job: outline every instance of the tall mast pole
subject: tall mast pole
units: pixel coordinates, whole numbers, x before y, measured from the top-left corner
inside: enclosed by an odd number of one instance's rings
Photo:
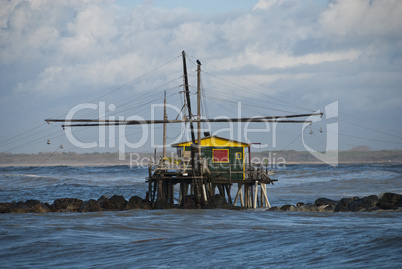
[[[185,51],[182,51],[183,67],[184,79],[186,96],[188,112],[189,114],[188,116],[190,120],[192,116],[191,107],[190,96],[188,79],[186,63],[186,56]],[[196,144],[195,143],[195,138],[193,126],[191,120],[190,123],[190,129],[191,131],[192,143]]]
[[[197,115],[198,123],[197,121],[198,145],[198,154],[199,160],[201,157],[201,121],[200,123],[201,115],[201,85],[200,78],[201,68],[201,64],[199,60],[197,60],[197,65],[198,63],[197,70]]]
[[[198,59],[197,62],[197,113],[197,118],[198,122],[197,122],[198,144],[198,162],[197,160],[199,176],[200,174],[201,178],[203,175],[201,167],[201,121],[200,123],[201,115],[201,63]],[[199,179],[197,183],[198,183],[197,188],[199,192],[202,192],[202,199],[205,203],[207,200],[206,192],[205,190],[205,186],[202,179]]]
[[[191,110],[191,105],[189,89],[188,77],[187,73],[186,60],[186,55],[184,50],[182,51],[183,65],[184,80],[185,86],[186,96],[188,112],[189,112],[189,119],[191,120],[192,115]],[[191,164],[193,172],[193,175],[195,175],[195,154],[194,150],[195,142],[195,138],[193,126],[192,121],[190,121],[190,126],[192,142],[191,149]]]
[[[182,51],[183,65],[184,80],[187,103],[188,113],[189,111],[190,126],[192,142],[190,149],[191,149],[191,164],[193,175],[193,177],[197,175],[196,171],[195,162],[195,136],[193,126],[191,119],[192,119],[191,106],[189,88],[187,71],[186,62],[186,58],[185,51]],[[193,187],[195,202],[199,204],[199,187],[197,186],[198,180],[194,178],[193,179],[192,186],[194,186],[194,189]]]
[[[166,157],[166,122],[165,122],[163,124],[163,158]],[[164,93],[164,120],[166,121],[167,120],[166,105],[166,90]]]

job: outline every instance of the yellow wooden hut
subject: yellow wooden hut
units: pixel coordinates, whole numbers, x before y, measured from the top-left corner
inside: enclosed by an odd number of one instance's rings
[[[201,157],[207,161],[208,167],[213,176],[225,178],[233,180],[245,179],[245,174],[241,172],[245,170],[245,155],[246,151],[245,148],[249,148],[250,144],[238,141],[232,140],[217,136],[208,136],[201,139]],[[177,153],[179,157],[186,158],[190,158],[191,154],[191,149],[192,141],[187,141],[171,145],[178,149]],[[197,140],[195,144],[199,144]]]

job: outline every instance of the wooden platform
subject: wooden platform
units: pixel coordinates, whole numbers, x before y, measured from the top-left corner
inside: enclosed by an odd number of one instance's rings
[[[239,177],[232,178],[232,173],[229,171],[202,173],[206,170],[198,169],[201,171],[194,170],[188,164],[184,165],[175,164],[170,166],[160,161],[160,164],[149,164],[149,176],[147,180],[149,184],[148,195],[149,202],[154,203],[158,201],[174,205],[176,200],[179,207],[183,204],[185,197],[192,196],[199,205],[205,206],[212,197],[218,194],[229,204],[239,206],[246,208],[270,207],[267,192],[267,184],[273,184],[276,180],[270,178],[266,169],[264,170],[261,164],[251,166],[249,165],[245,167],[243,172],[234,172],[237,173],[244,173],[244,180],[238,179]],[[231,190],[234,183],[238,187],[234,201],[232,199]],[[179,184],[179,193],[175,195],[175,190],[174,186]]]

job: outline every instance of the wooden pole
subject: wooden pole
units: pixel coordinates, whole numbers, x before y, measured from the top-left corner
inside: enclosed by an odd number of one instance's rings
[[[202,194],[204,202],[208,201],[207,200],[207,196],[203,178],[202,179],[203,173],[201,167],[201,121],[200,123],[201,115],[201,64],[199,60],[197,60],[197,113],[197,132],[198,156],[197,160],[198,172],[201,177],[201,178],[198,179],[198,187],[200,187],[202,191]]]
[[[158,200],[162,201],[163,193],[162,179],[161,181],[160,177],[157,182],[158,182],[157,185],[158,183],[157,199]]]
[[[178,201],[179,206],[182,205],[183,195],[183,189],[184,187],[183,182],[180,182],[179,189],[179,203]]]
[[[146,201],[149,202],[152,200],[152,168],[151,163],[149,163],[148,170],[149,174],[148,183],[148,200]],[[151,196],[151,199],[149,199],[150,198],[149,196]]]
[[[166,156],[166,123],[163,123],[163,155],[162,155],[164,159]],[[166,105],[166,90],[164,93],[164,115],[163,117],[165,121],[167,120]]]
[[[239,184],[240,191],[239,196],[240,194],[240,200],[241,206],[244,206],[244,196],[242,192],[242,190],[243,184]]]
[[[200,170],[201,147],[201,121],[200,123],[201,115],[201,83],[200,79],[201,67],[201,63],[197,60],[198,65],[197,68],[197,115],[198,123],[197,121],[198,145],[198,151],[199,164],[198,166]]]
[[[191,105],[189,87],[187,71],[186,60],[186,55],[185,51],[182,51],[183,67],[184,78],[185,90],[188,111],[189,115],[188,116],[190,120],[189,125],[190,123],[191,136],[192,140],[191,149],[191,160],[192,172],[193,177],[198,175],[197,174],[195,167],[195,137],[192,118]],[[201,189],[200,191],[201,186],[198,186],[198,180],[194,178],[193,178],[192,183],[192,193],[194,194],[194,198],[197,204],[200,202],[200,195]]]
[[[248,199],[248,208],[251,208],[252,206],[252,193],[253,195],[252,188],[253,190],[252,185],[251,183],[249,184],[248,185],[249,189],[248,192],[248,196],[249,194]]]
[[[269,207],[270,208],[271,206],[268,199],[267,194],[266,188],[266,184],[264,182],[264,188],[261,184],[261,188],[263,192],[265,200],[265,207]]]
[[[204,201],[207,201],[208,200],[207,196],[206,187],[205,189],[205,184],[202,184],[203,195]]]
[[[258,181],[255,181],[254,194],[254,200],[253,207],[255,210],[257,206],[258,194]]]
[[[161,124],[165,122],[164,120],[112,120],[90,119],[45,119],[46,122],[53,122],[72,123],[77,122],[86,124],[77,124],[73,125],[67,124],[63,124],[62,127],[102,126],[115,125],[130,125],[153,124]],[[253,118],[232,118],[205,119],[201,119],[200,122],[264,122],[291,123],[314,123],[309,120],[279,120],[281,119],[294,118],[298,117],[321,116],[324,114],[322,113],[313,113],[311,114],[288,115],[274,116],[261,117]],[[165,123],[171,123],[196,122],[199,120],[192,120],[190,116],[190,120],[169,120]],[[87,124],[89,123],[95,123],[93,124]]]
[[[226,184],[225,186],[228,198],[229,199],[227,199],[230,204],[232,204],[231,191],[231,184]]]
[[[192,118],[191,105],[190,96],[188,79],[186,61],[186,55],[185,51],[182,51],[183,68],[185,88],[186,99],[187,101],[187,106],[189,114],[188,116],[190,120]],[[192,141],[195,145],[195,138],[193,126],[191,120],[190,122],[190,126]]]
[[[248,184],[244,184],[244,203],[245,201],[244,207],[247,208],[249,207],[249,184],[247,183]]]
[[[238,199],[241,194],[241,185],[242,184],[238,183],[238,190],[235,197],[234,204],[232,205],[236,205]]]

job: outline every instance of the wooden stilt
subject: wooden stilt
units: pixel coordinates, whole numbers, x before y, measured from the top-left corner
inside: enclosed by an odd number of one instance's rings
[[[264,195],[265,201],[265,207],[266,207],[270,208],[271,206],[268,199],[267,194],[266,188],[266,184],[264,182],[264,186],[265,187],[261,186],[261,189]]]
[[[157,181],[153,181],[153,188],[151,201],[152,203],[155,202],[157,195]]]
[[[184,188],[183,184],[184,186],[183,182],[180,182],[179,189],[179,199],[178,204],[181,205],[182,205],[183,193],[183,188]]]
[[[147,200],[147,202],[152,201],[152,179],[151,181],[152,173],[152,168],[151,164],[149,164],[148,169],[149,174],[148,181],[148,187],[149,199],[151,200]]]
[[[162,195],[163,191],[162,180],[160,179],[158,179],[157,186],[158,184],[157,188],[158,186],[157,196],[157,200],[162,200]]]
[[[217,186],[219,191],[220,196],[224,199],[225,203],[226,201],[224,188],[222,184],[218,184]]]
[[[253,207],[255,210],[257,206],[258,194],[258,181],[255,181],[254,194],[254,200]]]
[[[228,198],[227,201],[228,199],[228,203],[232,204],[231,193],[231,184],[225,184],[225,187]]]
[[[215,195],[215,193],[216,185],[212,183],[210,183],[210,195],[211,197]]]
[[[235,206],[239,197],[240,195],[241,197],[241,192],[242,190],[241,185],[242,184],[238,183],[238,188],[235,198],[233,206],[234,204]]]
[[[249,208],[249,184],[244,184],[244,206],[245,208]]]
[[[168,200],[169,204],[173,205],[174,203],[174,185],[172,181],[170,180],[169,179],[168,186]]]
[[[247,184],[249,185],[248,196],[248,208],[252,208],[252,193],[253,195],[252,188],[252,184]]]
[[[249,187],[250,195],[250,200],[249,207],[252,208],[254,207],[254,186],[251,182]]]
[[[189,183],[185,183],[184,186],[184,196],[185,198],[188,194],[189,187]]]
[[[194,198],[196,196],[195,193],[195,187],[194,180],[193,180],[190,186],[190,195],[194,195]]]
[[[260,195],[259,204],[262,208],[264,204],[263,188],[265,185],[265,183],[260,183]]]
[[[206,203],[208,201],[207,196],[206,187],[205,189],[205,184],[202,184],[202,192],[204,200]]]
[[[240,184],[240,200],[241,206],[245,207],[244,206],[244,196],[242,190],[241,190],[243,186],[243,184]]]

